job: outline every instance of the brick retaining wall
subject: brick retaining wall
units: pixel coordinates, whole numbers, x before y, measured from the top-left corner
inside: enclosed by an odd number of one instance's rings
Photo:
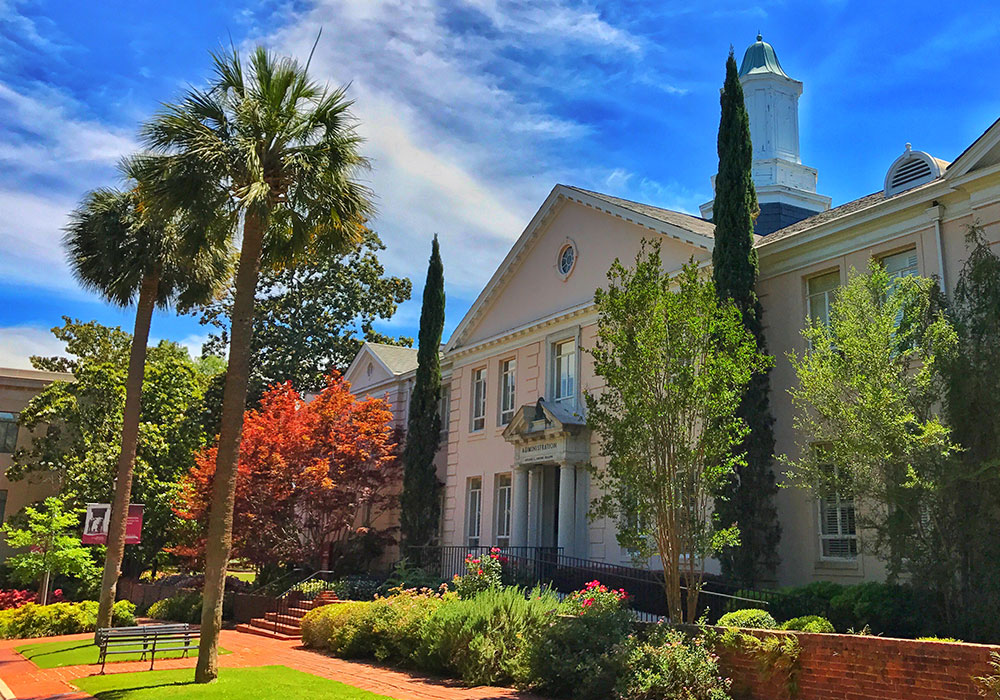
[[[195,589],[138,582],[122,578],[118,583],[117,596],[118,600],[126,599],[136,604],[143,611],[154,602],[180,594],[201,592]],[[248,593],[235,593],[230,591],[225,593],[227,604],[226,608],[228,617],[230,608],[232,620],[239,623],[245,623],[254,618],[263,617],[265,613],[273,610],[275,599],[271,597]]]
[[[733,697],[751,700],[950,700],[975,700],[981,697],[972,678],[995,673],[989,663],[991,651],[1000,651],[1000,646],[941,642],[927,642],[869,636],[796,633],[801,649],[798,662],[798,694],[789,694],[786,672],[776,671],[771,678],[762,670],[760,661],[747,652],[724,651],[721,655],[720,664],[724,673],[733,679]],[[753,630],[759,636],[788,633],[765,632]]]

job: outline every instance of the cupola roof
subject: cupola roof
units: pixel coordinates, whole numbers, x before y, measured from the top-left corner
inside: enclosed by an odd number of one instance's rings
[[[739,72],[740,77],[750,74],[770,73],[789,78],[782,69],[775,51],[769,43],[763,41],[762,35],[758,33],[756,42],[750,45],[746,50]]]

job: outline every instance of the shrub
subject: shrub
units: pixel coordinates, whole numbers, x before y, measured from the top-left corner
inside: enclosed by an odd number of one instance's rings
[[[470,598],[486,590],[500,588],[503,584],[502,560],[501,549],[493,547],[488,555],[480,556],[469,555],[465,557],[466,576],[455,576],[453,580],[453,586],[460,598]]]
[[[348,602],[319,607],[307,613],[301,624],[303,640],[305,645],[327,650],[335,655],[345,658],[365,658],[374,656],[374,642],[372,630],[372,609],[378,602]]]
[[[20,607],[28,603],[38,603],[38,597],[37,592],[25,590],[11,589],[7,590],[0,590],[0,610],[6,610]],[[61,589],[57,589],[50,594],[50,603],[64,602],[65,600]]]
[[[179,594],[155,602],[147,609],[147,616],[159,620],[196,624],[201,620],[202,596],[200,592],[192,591]]]
[[[528,592],[518,588],[490,588],[471,598],[465,599],[448,598],[426,621],[422,630],[421,662],[424,670],[451,672],[470,685],[490,685],[527,682],[530,675],[527,668],[528,651],[554,616],[559,606],[557,598],[549,591],[538,588]]]
[[[370,601],[378,594],[382,585],[382,581],[366,576],[354,575],[341,578],[333,582],[332,589],[341,600]]]
[[[135,617],[136,609],[136,605],[130,601],[126,600],[121,600],[114,603],[112,610],[112,626],[118,627],[125,626],[134,626],[136,621]]]
[[[689,640],[683,633],[659,624],[644,640],[633,636],[618,651],[620,674],[615,687],[617,697],[629,700],[671,700],[678,698],[685,700],[729,700],[730,680],[720,674],[717,657],[707,646],[701,636]]]
[[[783,623],[779,628],[786,630],[800,631],[810,633],[835,633],[835,629],[831,622],[823,617],[816,615],[807,615],[794,618]]]
[[[911,586],[870,582],[846,587],[830,601],[829,619],[837,629],[860,629],[868,627],[873,634],[912,638],[929,631],[931,624],[925,612],[926,608],[920,604]]]
[[[627,607],[627,597],[624,591],[613,591],[593,580],[582,590],[570,594],[558,607],[559,616],[543,629],[539,639],[529,647],[527,662],[528,684],[537,688],[544,694],[586,700],[610,697],[617,673],[616,660],[612,653],[613,648],[627,638],[634,620],[634,614]]]
[[[774,618],[767,611],[758,609],[743,609],[724,614],[718,621],[718,625],[726,627],[734,627],[758,629],[776,629],[778,625]]]
[[[810,615],[819,615],[830,618],[831,601],[845,590],[845,585],[826,581],[819,581],[802,586],[786,588],[769,604],[769,610],[773,616],[779,619],[790,619]]]
[[[382,586],[380,592],[385,596],[393,589],[438,589],[442,582],[441,578],[412,563],[404,557],[395,566],[392,572]]]

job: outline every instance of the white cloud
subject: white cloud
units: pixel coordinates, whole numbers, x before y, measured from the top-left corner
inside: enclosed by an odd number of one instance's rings
[[[475,296],[553,185],[571,171],[561,153],[589,134],[589,126],[557,112],[535,88],[577,89],[580,56],[638,57],[643,51],[642,40],[602,19],[594,9],[561,1],[481,0],[459,4],[448,0],[325,0],[294,17],[282,28],[258,39],[281,52],[305,58],[320,27],[324,30],[310,68],[316,77],[335,85],[350,82],[355,112],[374,164],[371,183],[378,196],[379,215],[374,224],[389,247],[383,257],[390,272],[408,275],[419,285],[423,278],[430,236],[440,234],[450,295]],[[542,76],[511,54],[540,50],[547,54],[574,53],[563,67],[544,61]]]
[[[31,355],[50,356],[64,356],[64,344],[53,336],[49,329],[31,325],[0,327],[0,367],[23,369],[33,369],[29,360]]]

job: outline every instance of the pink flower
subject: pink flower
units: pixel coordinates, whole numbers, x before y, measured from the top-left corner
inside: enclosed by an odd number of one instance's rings
[[[483,569],[479,568],[477,573],[479,574],[477,575],[483,575]]]
[[[582,601],[582,605],[585,607],[589,607],[593,605],[595,599],[593,598],[588,598]]]

